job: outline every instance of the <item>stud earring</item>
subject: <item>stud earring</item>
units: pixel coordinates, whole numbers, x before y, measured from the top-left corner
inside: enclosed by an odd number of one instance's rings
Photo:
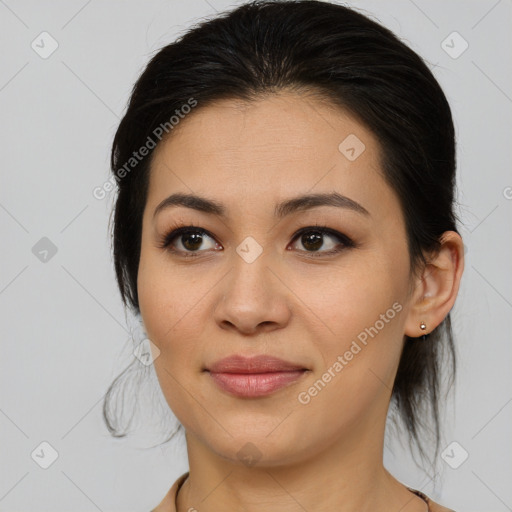
[[[426,324],[422,321],[420,325],[420,329],[424,331],[426,330]],[[428,335],[424,334],[421,337],[422,341],[425,341],[427,336]]]

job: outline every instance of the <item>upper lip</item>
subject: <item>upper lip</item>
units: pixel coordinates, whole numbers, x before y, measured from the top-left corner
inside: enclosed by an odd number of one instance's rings
[[[301,365],[286,361],[276,357],[264,355],[259,355],[250,357],[246,357],[241,355],[233,355],[217,361],[207,367],[206,370],[215,373],[238,373],[242,374],[279,372],[288,371],[307,370]]]

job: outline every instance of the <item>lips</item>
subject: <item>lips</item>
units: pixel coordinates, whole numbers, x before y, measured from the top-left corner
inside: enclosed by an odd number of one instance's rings
[[[263,355],[248,357],[238,355],[234,355],[220,360],[209,366],[207,370],[214,373],[241,373],[245,374],[254,373],[264,373],[279,372],[301,370],[307,370],[304,366],[292,363],[275,357]]]
[[[215,384],[222,390],[237,397],[254,398],[264,396],[272,393],[297,381],[309,370],[303,366],[274,357],[263,355],[248,357],[237,355],[218,360],[206,369]]]

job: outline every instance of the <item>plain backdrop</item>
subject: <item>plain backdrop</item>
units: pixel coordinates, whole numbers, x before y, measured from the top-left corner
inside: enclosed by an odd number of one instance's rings
[[[1,159],[0,217],[2,245],[0,271],[1,350],[0,355],[0,511],[146,511],[159,502],[177,477],[188,469],[183,435],[164,445],[148,448],[143,435],[121,441],[111,438],[102,420],[102,400],[109,383],[133,356],[130,335],[114,278],[108,228],[112,199],[95,200],[91,191],[109,177],[109,152],[114,132],[124,111],[132,85],[153,53],[198,21],[241,3],[227,0],[108,0],[26,1],[0,0],[0,121]],[[426,59],[451,103],[458,137],[458,207],[466,250],[466,271],[452,315],[460,370],[453,399],[446,401],[444,448],[448,450],[439,462],[439,484],[434,488],[429,476],[414,464],[407,450],[398,443],[386,447],[385,462],[395,477],[459,512],[512,511],[512,485],[511,287],[512,140],[511,1],[368,0],[347,2],[388,27]]]

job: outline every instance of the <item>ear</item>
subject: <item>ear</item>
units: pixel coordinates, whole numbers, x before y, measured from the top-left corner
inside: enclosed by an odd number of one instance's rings
[[[460,282],[464,268],[464,246],[461,236],[453,231],[445,231],[440,240],[441,246],[439,252],[430,258],[421,275],[416,281],[405,326],[404,334],[410,337],[418,337],[431,332],[443,321],[452,308],[458,293]],[[425,331],[420,328],[421,322],[426,324]]]

